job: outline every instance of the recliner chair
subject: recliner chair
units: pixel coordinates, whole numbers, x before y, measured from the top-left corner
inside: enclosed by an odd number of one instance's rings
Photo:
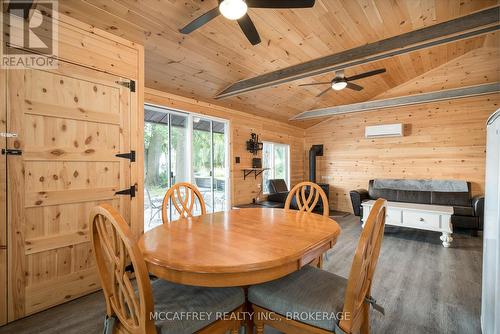
[[[286,184],[285,180],[281,179],[272,179],[268,181],[268,188],[269,190],[268,201],[277,202],[284,204],[288,195],[289,191]]]

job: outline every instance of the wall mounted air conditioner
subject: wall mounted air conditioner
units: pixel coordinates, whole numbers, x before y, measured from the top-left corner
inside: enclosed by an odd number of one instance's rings
[[[367,126],[365,129],[365,138],[373,138],[390,137],[394,137],[403,136],[403,124],[385,124],[387,125]]]

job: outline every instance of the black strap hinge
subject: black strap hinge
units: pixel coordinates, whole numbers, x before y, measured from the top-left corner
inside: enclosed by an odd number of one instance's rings
[[[365,297],[365,302],[369,304],[373,307],[373,309],[379,312],[383,315],[385,315],[385,311],[384,307],[379,304],[377,304],[377,301],[371,296],[367,296],[369,297]]]
[[[117,154],[114,156],[121,158],[129,159],[131,162],[135,162],[136,160],[136,152],[133,150],[132,150],[128,153],[123,153]]]
[[[135,92],[136,90],[136,84],[134,80],[130,80],[132,81],[116,81],[115,83],[127,88],[129,88],[131,92]]]
[[[2,149],[1,151],[2,155],[22,155],[22,150],[18,149]]]
[[[136,189],[136,187],[137,186],[133,185],[128,189],[127,189],[115,192],[115,195],[128,195],[132,197],[132,198],[135,197]]]

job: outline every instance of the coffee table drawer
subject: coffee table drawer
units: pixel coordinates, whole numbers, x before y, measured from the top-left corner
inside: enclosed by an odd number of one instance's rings
[[[403,211],[403,225],[410,227],[413,227],[422,229],[439,230],[440,226],[440,214],[435,214],[422,212],[408,211]]]
[[[391,225],[402,225],[402,210],[400,209],[387,208],[386,217],[386,224]]]

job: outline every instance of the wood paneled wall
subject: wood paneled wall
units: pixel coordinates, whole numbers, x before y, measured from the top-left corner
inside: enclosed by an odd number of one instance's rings
[[[330,184],[330,204],[333,209],[352,212],[348,191],[359,188],[367,188],[369,179],[379,178],[463,179],[472,182],[472,190],[474,194],[484,194],[486,125],[486,119],[499,107],[500,94],[492,94],[482,96],[387,109],[335,116],[306,130],[305,147],[314,144],[325,144],[325,155],[318,158],[318,181]],[[415,79],[382,94],[380,98],[390,97],[498,81],[499,77],[498,50],[490,47],[486,47],[471,52]],[[403,122],[405,129],[404,137],[370,139],[364,139],[365,126]]]
[[[349,191],[358,188],[367,188],[369,179],[377,178],[463,179],[472,182],[473,194],[484,194],[485,142],[485,125],[488,116],[497,109],[500,99],[497,94],[464,99],[382,110],[337,116],[309,129],[306,136],[306,146],[321,143],[325,145],[325,155],[318,158],[318,180],[330,184],[330,204],[333,209],[352,212],[352,208],[349,197]],[[403,122],[405,129],[405,137],[364,139],[365,126]]]
[[[251,166],[251,160],[254,156],[246,150],[246,143],[252,132],[257,133],[260,140],[289,144],[290,148],[291,184],[293,185],[303,180],[305,170],[303,153],[304,149],[304,130],[284,123],[234,110],[163,92],[150,89],[146,89],[145,102],[170,108],[212,116],[226,119],[230,121],[231,197],[232,205],[249,203],[255,198],[259,196],[262,177],[260,176],[255,179],[252,174],[244,180],[242,168]],[[242,161],[238,164],[235,163],[235,157],[240,157]],[[264,196],[260,194],[262,200]]]

